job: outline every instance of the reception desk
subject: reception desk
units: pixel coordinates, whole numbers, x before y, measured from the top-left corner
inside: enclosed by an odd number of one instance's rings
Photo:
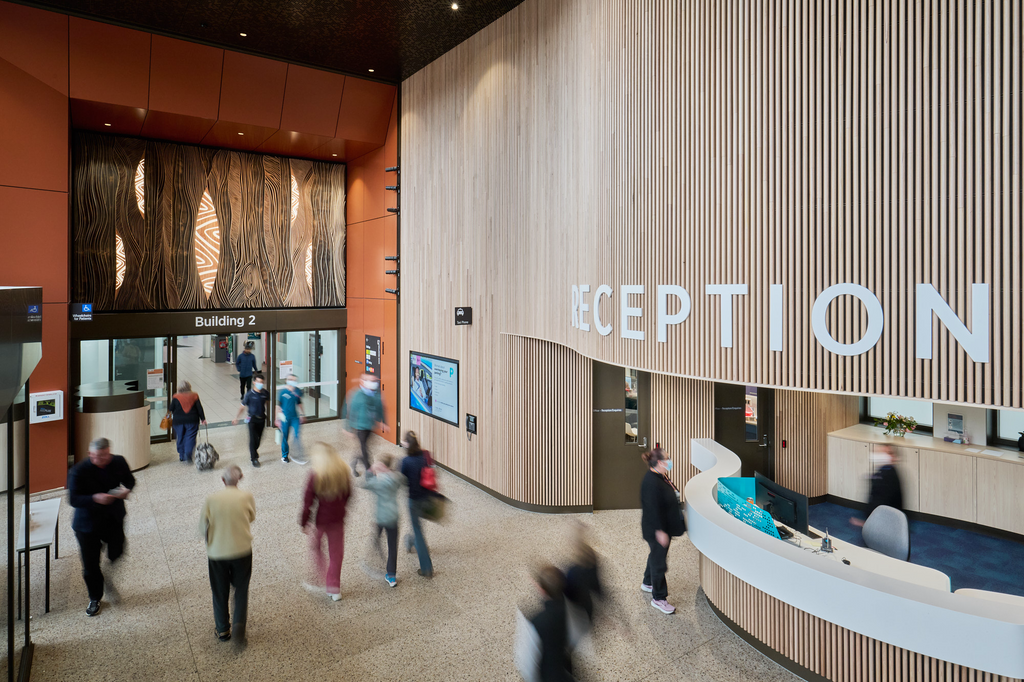
[[[871,450],[883,444],[895,448],[906,510],[966,521],[1024,535],[1024,460],[1016,450],[988,446],[955,444],[931,436],[912,434],[902,437],[887,436],[877,427],[860,424],[828,434],[828,493],[837,497],[860,502],[867,500]]]
[[[148,466],[151,460],[150,445],[149,407],[146,403],[144,393],[136,389],[134,382],[109,381],[79,386],[76,393],[78,403],[75,418],[76,447],[75,462],[80,461],[88,456],[88,445],[94,438],[105,437],[111,441],[113,453],[123,456],[132,471]]]
[[[689,538],[700,554],[700,582],[709,601],[725,622],[799,674],[839,681],[854,680],[934,681],[939,680],[1011,680],[1024,678],[1024,610],[1012,600],[1002,601],[949,592],[949,580],[933,569],[885,559],[873,563],[853,551],[871,551],[835,543],[840,552],[831,555],[813,553],[810,547],[777,539],[740,521],[717,504],[717,479],[740,474],[740,458],[713,440],[691,440],[691,461],[700,472],[684,487]]]

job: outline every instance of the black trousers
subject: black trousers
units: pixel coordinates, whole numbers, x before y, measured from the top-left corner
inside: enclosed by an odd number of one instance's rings
[[[662,547],[655,538],[648,541],[650,551],[644,576],[643,583],[653,587],[652,596],[654,600],[665,600],[668,595],[667,581],[666,580],[668,547]],[[669,537],[669,546],[672,541]]]
[[[353,470],[355,467],[355,463],[360,460],[362,461],[366,470],[370,469],[370,460],[368,444],[368,439],[373,432],[369,430],[357,430],[356,432],[360,447],[360,456],[357,456],[353,461]]]
[[[100,565],[103,544],[107,544],[107,556],[112,563],[122,556],[124,548],[123,520],[109,521],[99,530],[87,533],[75,532],[80,548],[80,552],[83,569],[83,577],[86,584],[90,601],[99,601],[104,593],[104,580]]]
[[[387,546],[386,573],[391,576],[395,576],[397,569],[397,552],[398,530],[397,525],[390,527],[376,524],[376,533],[373,537],[373,543],[377,551],[383,558],[383,554],[380,549],[380,535],[382,531],[386,534]]]
[[[247,618],[248,589],[252,571],[252,553],[242,557],[226,560],[208,559],[209,572],[213,601],[213,607],[216,630],[218,634],[229,632],[231,628],[228,612],[229,591],[233,587],[235,591],[233,620],[236,638],[244,638]]]
[[[259,457],[258,452],[260,445],[262,435],[267,421],[263,418],[252,417],[249,422],[249,441],[250,457],[251,461],[257,461]]]
[[[243,399],[247,391],[251,389],[252,385],[252,375],[245,377],[240,377],[240,394]]]

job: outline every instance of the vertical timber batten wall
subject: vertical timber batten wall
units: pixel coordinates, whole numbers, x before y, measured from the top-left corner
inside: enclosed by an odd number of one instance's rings
[[[403,354],[417,350],[460,359],[463,376],[461,411],[480,415],[481,436],[471,441],[451,426],[443,437],[444,457],[467,462],[508,456],[499,434],[510,386],[497,356],[501,333],[547,340],[599,361],[679,376],[836,393],[885,395],[1024,409],[1022,378],[1021,183],[1022,5],[1016,1],[852,3],[840,8],[816,4],[570,0],[556,3],[527,0],[521,5],[403,83],[403,277],[416,285],[403,287]],[[811,306],[824,289],[843,281],[861,285],[877,296],[885,315],[884,332],[869,352],[848,358],[825,351],[810,329]],[[990,362],[976,364],[933,315],[931,361],[916,358],[914,306],[916,284],[930,283],[970,328],[972,282],[990,286]],[[694,301],[690,317],[657,342],[656,293],[658,284],[682,285]],[[856,343],[867,329],[867,312],[855,298],[841,295],[826,313],[829,332],[840,343]],[[706,284],[742,284],[749,293],[734,298],[733,347],[721,348],[720,329],[723,297],[705,295]],[[783,284],[783,351],[768,349],[769,285]],[[645,293],[628,300],[644,314],[629,321],[645,340],[623,338],[621,285],[643,285]],[[589,284],[589,333],[570,324],[573,284]],[[454,328],[453,309],[474,306],[473,326]],[[405,410],[402,424],[421,428],[426,419]],[[595,330],[595,314],[613,329],[606,337]],[[612,286],[612,297],[593,298],[600,284]]]

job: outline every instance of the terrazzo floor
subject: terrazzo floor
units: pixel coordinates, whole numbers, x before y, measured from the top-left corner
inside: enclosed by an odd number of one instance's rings
[[[592,515],[541,515],[512,508],[450,474],[439,472],[440,486],[452,500],[447,523],[426,525],[436,575],[430,580],[417,576],[415,554],[399,553],[398,587],[392,589],[364,568],[372,520],[372,495],[358,490],[349,506],[340,603],[302,588],[307,568],[307,548],[297,523],[305,468],[281,463],[270,438],[262,448],[264,466],[257,470],[248,466],[244,425],[212,434],[223,461],[241,464],[245,475],[241,485],[255,493],[257,508],[249,615],[249,646],[241,651],[215,638],[205,552],[195,527],[203,496],[222,487],[217,473],[201,473],[177,461],[173,443],[153,446],[153,464],[136,473],[138,484],[128,504],[128,554],[115,579],[122,599],[91,619],[84,614],[87,599],[71,524],[71,509],[64,503],[60,517],[61,557],[52,563],[51,613],[43,614],[43,554],[33,556],[32,633],[36,645],[32,680],[130,680],[140,682],[238,680],[519,680],[511,659],[516,607],[529,613],[537,602],[529,571],[542,560],[564,565],[574,522],[579,518],[589,525],[615,605],[617,627],[600,627],[574,660],[579,680],[664,680],[777,681],[798,679],[748,646],[715,617],[698,587],[697,553],[686,538],[673,543],[670,556],[670,599],[679,609],[672,617],[656,612],[639,588],[647,551],[639,535],[639,511],[600,512]],[[303,438],[352,445],[336,421],[308,425]],[[372,444],[377,453],[398,449],[377,438]]]

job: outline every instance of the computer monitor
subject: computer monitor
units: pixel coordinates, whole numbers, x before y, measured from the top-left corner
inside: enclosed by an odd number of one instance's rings
[[[808,498],[804,495],[797,493],[778,484],[759,473],[755,472],[755,501],[757,505],[766,511],[777,521],[805,535],[809,534],[808,521]]]

